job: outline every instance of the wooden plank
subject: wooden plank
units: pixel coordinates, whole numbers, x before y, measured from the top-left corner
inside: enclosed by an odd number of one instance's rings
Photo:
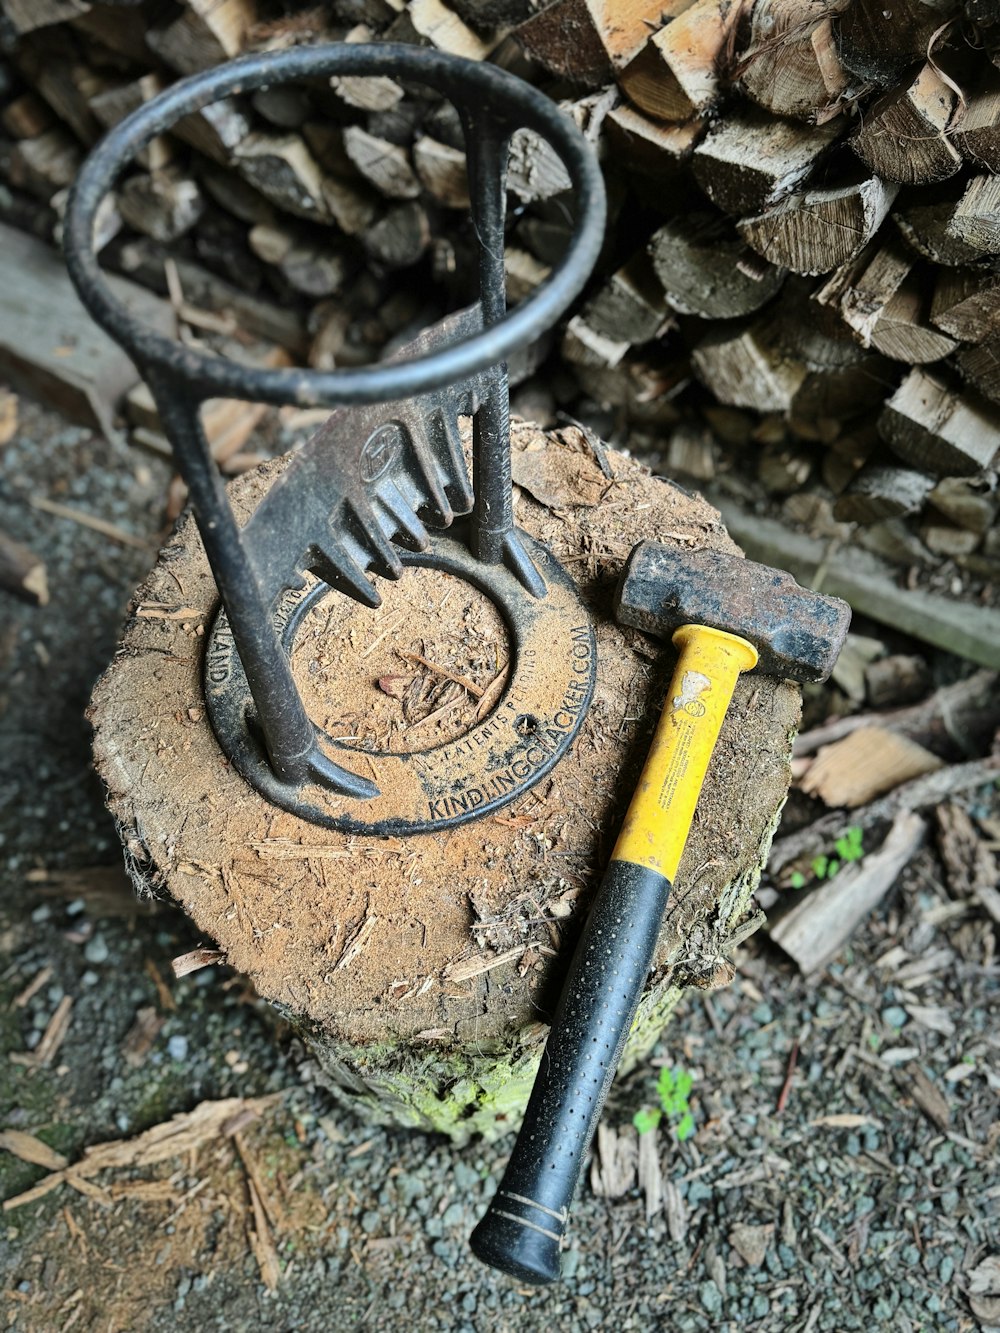
[[[11,383],[77,421],[94,426],[113,436],[115,407],[121,397],[138,381],[139,375],[129,358],[91,319],[76,296],[60,256],[43,242],[0,224],[0,374]],[[168,335],[174,333],[174,313],[164,301],[120,278],[107,278],[114,292],[147,327]]]
[[[1000,610],[972,605],[920,589],[900,588],[897,569],[858,546],[841,547],[831,560],[829,543],[789,529],[778,521],[746,513],[730,500],[713,495],[712,502],[718,508],[729,533],[750,558],[790,571],[800,583],[846,599],[856,612],[986,667],[1000,668]]]

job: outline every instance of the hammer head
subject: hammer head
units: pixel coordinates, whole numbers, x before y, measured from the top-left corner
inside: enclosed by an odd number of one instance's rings
[[[646,541],[633,548],[615,595],[615,614],[619,622],[665,639],[684,624],[698,624],[733,633],[750,641],[758,649],[760,672],[801,682],[823,681],[831,674],[846,636],[852,614],[847,602],[802,588],[788,573],[735,556],[708,550],[693,552]]]

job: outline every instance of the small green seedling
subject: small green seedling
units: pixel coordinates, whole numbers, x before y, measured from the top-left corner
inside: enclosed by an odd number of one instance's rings
[[[656,1090],[661,1105],[657,1108],[643,1108],[633,1116],[633,1123],[640,1134],[645,1134],[655,1128],[666,1115],[670,1121],[679,1142],[683,1142],[692,1136],[695,1130],[694,1119],[689,1107],[688,1098],[693,1086],[693,1077],[688,1071],[678,1068],[672,1070],[664,1066],[657,1077]]]
[[[820,854],[811,861],[811,868],[815,879],[822,880],[832,879],[838,872],[842,864],[858,861],[863,858],[863,829],[858,826],[851,826],[835,840],[834,847],[836,855]],[[798,889],[805,887],[807,880],[801,872],[794,872],[789,879],[790,887]]]

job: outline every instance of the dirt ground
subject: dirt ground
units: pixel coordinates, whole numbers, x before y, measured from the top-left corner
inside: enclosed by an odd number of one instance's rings
[[[440,1139],[372,1127],[333,1106],[279,1015],[256,999],[241,977],[211,966],[172,981],[170,959],[203,943],[178,910],[138,910],[121,869],[121,850],[91,765],[84,712],[92,683],[112,655],[126,598],[152,564],[168,477],[164,466],[22,403],[22,429],[3,452],[0,523],[47,558],[52,601],[40,610],[4,598],[0,610],[0,1148],[0,1193],[0,1322],[15,1331],[444,1329],[456,1333],[534,1329],[823,1330],[965,1330],[1000,1327],[997,978],[994,925],[978,907],[949,894],[933,843],[918,854],[880,910],[820,978],[806,983],[761,939],[741,950],[735,984],[681,1009],[651,1063],[615,1089],[605,1119],[627,1158],[634,1112],[652,1106],[659,1066],[689,1072],[695,1134],[679,1144],[667,1116],[651,1134],[665,1186],[658,1207],[625,1176],[620,1198],[581,1189],[561,1286],[535,1293],[497,1277],[471,1259],[465,1242],[499,1176],[511,1140],[456,1150]],[[39,495],[102,517],[135,536],[132,546],[31,507]],[[1000,800],[991,785],[963,801],[978,827],[1000,844]],[[182,1154],[155,1156],[144,1134],[180,1115]],[[116,1169],[52,1175],[114,1139]],[[928,1100],[902,1072],[917,1062],[939,1097]],[[18,1134],[48,1146],[46,1161],[33,1165]],[[25,1203],[17,1198],[46,1180],[53,1188]],[[238,1099],[218,1113],[194,1110],[221,1099]]]

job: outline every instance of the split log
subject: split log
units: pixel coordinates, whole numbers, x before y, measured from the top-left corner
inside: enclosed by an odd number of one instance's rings
[[[347,105],[365,111],[383,111],[393,108],[403,97],[403,90],[396,81],[385,76],[333,76],[330,81],[332,87]],[[350,43],[370,43],[375,35],[369,26],[363,23],[354,26],[345,36],[343,40]]]
[[[602,334],[622,339],[631,344],[641,344],[661,335],[673,320],[663,288],[647,254],[641,251],[612,275],[583,309],[583,318],[591,328]]]
[[[977,170],[983,168],[993,173],[1000,172],[1000,73],[993,67],[987,66],[981,80],[968,90],[965,111],[952,135],[952,140],[958,150]]]
[[[914,740],[876,725],[871,725],[854,731],[842,739],[821,748],[798,783],[807,794],[817,796],[828,806],[852,809],[868,804],[876,798],[906,783],[941,769],[944,762]]]
[[[236,98],[223,98],[176,122],[170,133],[183,140],[217,164],[226,167],[233,165],[233,158],[240,146],[250,136],[251,122],[241,103]]]
[[[658,190],[687,162],[703,130],[703,124],[696,119],[680,125],[666,125],[653,120],[632,107],[624,104],[609,111],[603,127],[613,157],[634,172],[654,177]]]
[[[90,106],[91,99],[107,88],[107,80],[74,57],[65,59],[55,58],[39,46],[33,45],[19,51],[18,64],[22,77],[47,102],[61,122],[68,126],[78,141],[87,146],[92,145],[100,136],[100,126]]]
[[[930,672],[925,660],[921,657],[905,654],[891,654],[868,664],[864,671],[867,700],[872,707],[878,709],[915,702],[927,695],[931,682]]]
[[[298,136],[256,132],[243,139],[235,150],[234,164],[239,172],[269,200],[293,215],[315,221],[329,220],[331,212],[324,193],[324,180],[321,170],[304,143]]]
[[[280,85],[256,90],[251,97],[251,105],[256,113],[274,127],[285,130],[299,130],[313,113],[313,106],[304,90],[290,85]]]
[[[914,259],[893,239],[884,244],[877,239],[854,260],[837,268],[814,294],[813,299],[821,305],[836,309],[846,325],[852,330],[862,347],[871,347],[873,330],[914,265]]]
[[[772,341],[759,325],[735,330],[724,327],[712,331],[699,341],[691,353],[692,365],[700,380],[710,388],[719,402],[732,406],[748,407],[760,412],[787,412],[807,373],[804,364],[787,358],[775,349]]]
[[[55,122],[53,112],[47,103],[34,92],[28,91],[19,95],[5,105],[0,113],[0,124],[8,135],[15,139],[30,139],[52,128]]]
[[[245,46],[250,29],[257,19],[255,0],[185,0],[183,12],[164,28],[151,28],[146,38],[152,51],[170,67],[183,75],[193,74],[213,67],[239,55]]]
[[[515,37],[527,56],[548,73],[591,87],[605,83],[633,57],[649,38],[650,32],[673,19],[691,4],[693,0],[556,0],[517,27]]]
[[[981,539],[979,534],[952,524],[942,523],[928,519],[919,528],[919,536],[929,550],[945,559],[971,556],[979,546]]]
[[[157,73],[151,73],[132,81],[103,90],[90,98],[90,107],[103,129],[110,129],[132,112],[162,92],[166,86],[165,80]],[[164,135],[158,135],[136,156],[135,161],[150,171],[160,170],[171,161],[175,153],[175,148],[170,138]]]
[[[737,216],[768,209],[800,185],[839,137],[840,131],[836,124],[819,127],[803,125],[795,121],[779,119],[759,109],[751,109],[722,117],[694,150],[692,164],[693,176],[712,201],[725,211]]]
[[[591,326],[581,315],[572,317],[567,325],[562,339],[561,350],[563,358],[572,365],[587,369],[611,370],[618,366],[630,349],[629,341],[599,331]]]
[[[983,260],[982,252],[966,243],[952,232],[950,225],[953,214],[966,188],[965,178],[961,176],[951,181],[919,190],[905,190],[892,214],[892,219],[909,248],[936,264],[947,266],[975,265]]]
[[[351,269],[347,255],[320,241],[286,226],[259,225],[251,229],[248,240],[251,250],[263,261],[274,266],[293,289],[306,296],[317,299],[329,296],[341,289]]]
[[[57,126],[33,138],[21,140],[12,147],[7,164],[7,177],[11,184],[45,201],[50,201],[57,192],[70,186],[77,174],[84,158],[78,143],[61,127]]]
[[[516,247],[507,246],[505,250],[504,263],[506,282],[506,292],[508,305],[515,305],[531,294],[551,274],[551,268],[547,265],[543,264],[527,251]]]
[[[970,181],[946,225],[948,235],[970,249],[979,257],[986,255],[1000,255],[1000,179],[991,175],[979,175]]]
[[[370,134],[360,126],[349,126],[344,130],[343,139],[345,153],[358,172],[380,194],[391,199],[413,199],[420,195],[421,186],[411,164],[408,152],[403,148]]]
[[[841,15],[839,22],[839,50],[844,66],[852,73],[884,88],[897,83],[914,62],[927,57],[930,42],[939,28],[958,10],[954,0],[895,0],[891,7],[878,0],[854,0]]]
[[[956,367],[963,378],[977,390],[992,402],[1000,405],[1000,334],[992,334],[977,345],[960,348],[953,358]]]
[[[67,22],[85,13],[91,7],[87,0],[4,0],[3,10],[5,18],[17,34],[22,36],[38,29]]]
[[[850,140],[852,149],[874,174],[884,179],[909,184],[926,183],[944,179],[956,173],[962,167],[962,156],[947,133],[958,104],[953,82],[944,78],[934,65],[927,63],[911,80],[879,100],[865,112],[863,123]]]
[[[797,273],[814,275],[826,272],[857,257],[879,228],[897,194],[898,186],[872,177],[857,183],[838,187],[807,190],[792,195],[768,211],[741,220],[736,226],[740,234],[754,250],[771,261]]]
[[[865,466],[850,483],[834,504],[833,515],[839,521],[867,524],[878,522],[884,519],[920,512],[924,504],[934,487],[934,478],[920,471],[881,464]]]
[[[5,226],[0,226],[0,374],[6,381],[47,402],[72,419],[101,429],[113,438],[115,409],[121,396],[134,384],[139,376],[128,356],[95,324],[80,303],[66,273],[61,257],[42,242]],[[129,282],[108,278],[115,293],[146,327],[169,337],[174,331],[174,314],[165,303]]]
[[[431,832],[398,839],[359,839],[278,812],[225,764],[205,714],[190,709],[201,696],[201,656],[191,622],[143,617],[143,606],[178,606],[176,574],[199,624],[208,624],[218,597],[191,521],[183,520],[169,550],[135,598],[123,650],[94,696],[95,754],[143,885],[176,899],[262,996],[295,1012],[328,1079],[373,1123],[393,1122],[442,1132],[459,1141],[509,1132],[524,1105],[541,1053],[546,1018],[656,717],[669,662],[650,667],[651,642],[598,617],[598,699],[575,744],[544,785],[500,813],[450,829],[444,842]],[[683,861],[623,1068],[647,1054],[684,987],[717,981],[722,959],[748,925],[748,903],[787,789],[789,738],[799,714],[796,687],[764,677],[741,683],[701,798],[701,813]],[[421,656],[488,685],[508,651],[502,622],[482,595],[460,583],[442,612],[440,589],[457,581],[432,571],[408,569],[399,583],[383,582],[384,605],[377,614],[335,595],[303,629],[291,665],[304,690],[317,690],[319,675],[309,667],[319,651],[340,708],[340,679],[358,681],[357,661],[366,654],[361,693],[346,703],[385,737],[387,724],[402,718],[402,702],[376,689],[377,678],[399,673],[400,651],[415,643]],[[611,485],[575,430],[558,439],[515,427],[514,454],[544,468],[551,511],[520,489],[517,521],[530,534],[550,543],[599,606],[634,541],[648,535],[731,550],[713,510],[610,451]],[[231,492],[241,522],[282,468],[280,463],[232,483]],[[341,619],[336,632],[322,633],[331,609]],[[476,701],[456,707],[458,729]],[[415,674],[426,685],[441,683],[422,667]],[[159,834],[168,828],[173,841],[169,858]],[[581,478],[593,502],[580,504]],[[438,609],[427,623],[426,600]]]
[[[359,238],[370,258],[390,269],[406,268],[417,262],[430,244],[430,226],[426,211],[418,201],[410,201],[392,206],[380,220],[367,229]]]
[[[720,94],[719,60],[740,6],[731,6],[724,0],[696,0],[649,38],[637,53],[618,73],[618,84],[635,106],[655,119],[667,121],[686,121],[712,106]]]
[[[26,546],[0,530],[0,589],[34,605],[43,606],[49,602],[46,567],[44,561]]]
[[[224,210],[240,221],[251,227],[259,225],[267,226],[276,225],[277,213],[275,207],[267,200],[244,178],[232,172],[221,171],[213,164],[202,164],[198,173],[199,184],[208,196]]]
[[[959,395],[941,378],[916,368],[906,378],[885,406],[878,422],[879,433],[896,455],[919,468],[938,475],[971,475],[989,466],[1000,445],[1000,411],[972,395]]]
[[[988,474],[975,478],[947,477],[940,480],[928,496],[928,504],[955,524],[983,536],[995,524],[999,502],[996,474]]]
[[[711,215],[695,212],[677,217],[666,223],[653,234],[648,247],[653,268],[664,290],[667,302],[678,313],[725,319],[747,315],[760,308],[779,291],[786,273],[752,252],[727,222]]]
[[[203,215],[205,205],[204,198],[196,181],[171,168],[153,173],[138,173],[128,178],[117,192],[117,199],[122,218],[134,230],[161,242],[172,242],[192,229]]]
[[[430,45],[444,52],[473,60],[485,60],[490,54],[490,43],[482,39],[449,8],[439,0],[409,0],[405,8],[384,33],[385,40]]]
[[[886,304],[873,324],[870,337],[872,347],[891,359],[911,365],[927,364],[940,360],[955,350],[957,343],[930,323],[931,292],[922,274],[914,272],[908,275]]]
[[[824,0],[755,0],[750,15],[747,43],[737,54],[734,75],[739,81],[740,88],[754,103],[775,115],[824,123],[837,109],[850,81],[841,63],[833,31],[833,15],[845,7],[843,0],[831,4]]]
[[[966,343],[979,343],[1000,331],[1000,273],[989,270],[944,267],[938,270],[930,310],[930,319],[933,324],[954,338]]]
[[[422,186],[437,202],[448,208],[467,210],[470,204],[466,157],[463,151],[425,135],[420,135],[414,143],[412,152],[414,168]]]

